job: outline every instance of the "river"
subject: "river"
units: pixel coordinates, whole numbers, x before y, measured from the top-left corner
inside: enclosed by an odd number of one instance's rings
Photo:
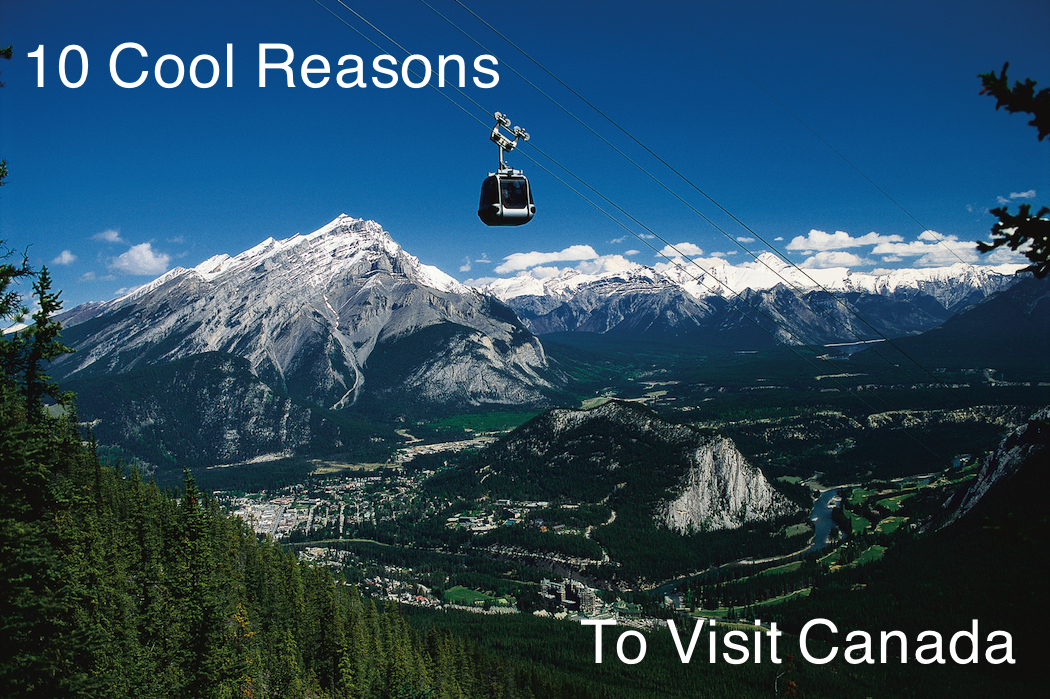
[[[829,506],[833,498],[836,498],[838,493],[837,488],[832,488],[821,492],[814,504],[810,519],[815,529],[812,542],[808,548],[803,552],[803,556],[824,547],[828,544],[828,536],[831,530],[835,525],[832,519],[832,512],[833,508]]]

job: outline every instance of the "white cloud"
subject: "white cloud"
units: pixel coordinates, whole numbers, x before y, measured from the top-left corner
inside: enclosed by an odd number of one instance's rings
[[[622,254],[629,256],[640,254],[640,251],[635,249],[631,249],[626,251]]]
[[[129,250],[110,261],[109,269],[119,274],[130,275],[158,275],[167,270],[170,259],[169,255],[162,253],[157,253],[152,250],[151,243],[147,243],[131,246]]]
[[[536,279],[544,279],[558,276],[563,270],[557,267],[549,266],[536,266],[527,271],[529,275]]]
[[[1011,192],[1008,198],[1001,195],[997,197],[997,203],[1001,205],[1006,205],[1017,199],[1034,199],[1037,195],[1036,190],[1033,189],[1022,192]]]
[[[99,276],[94,272],[89,271],[83,274],[79,279],[79,281],[111,281],[117,278],[112,274],[107,274]]]
[[[459,272],[467,272],[471,271],[471,261],[469,256],[464,257],[464,263],[459,268]]]
[[[1010,193],[1010,199],[1031,199],[1036,197],[1036,192],[1033,188],[1024,192],[1014,193]]]
[[[736,238],[736,242],[743,243],[751,243],[755,242],[755,238],[751,237],[744,236],[740,236]]]
[[[837,251],[822,251],[808,258],[799,265],[801,268],[820,269],[834,267],[854,267],[866,265],[872,262],[852,253]]]
[[[111,243],[121,243],[125,242],[120,236],[119,231],[111,229],[106,230],[92,236],[92,240],[98,240]]]
[[[1032,263],[1027,259],[1023,253],[1030,248],[1030,243],[1023,246],[1017,251],[1013,251],[1004,246],[986,254],[980,255],[980,260],[982,264],[996,265],[1005,264],[1022,264],[1027,265]]]
[[[902,242],[903,238],[898,235],[883,236],[874,232],[858,237],[854,237],[843,231],[836,231],[833,235],[813,228],[807,236],[797,236],[786,246],[786,250],[801,251],[808,255],[815,251],[837,250],[841,249],[886,243]]]
[[[621,255],[615,254],[602,256],[589,260],[582,260],[578,265],[561,268],[553,266],[537,266],[518,274],[526,274],[537,279],[544,279],[557,276],[571,270],[588,275],[596,275],[609,272],[616,272],[621,270],[642,267],[639,264],[632,262]]]
[[[777,236],[774,240],[775,242],[779,242],[784,240],[785,239],[781,236]]]
[[[621,255],[615,254],[611,255],[602,256],[593,260],[584,261],[577,265],[575,269],[585,274],[598,274],[604,272],[613,272],[627,269],[641,267],[636,263],[632,262]]]
[[[974,243],[969,241],[961,241],[954,235],[945,236],[929,230],[920,234],[919,240],[908,242],[887,242],[876,245],[872,250],[872,254],[888,256],[882,259],[887,262],[895,261],[905,257],[914,258],[913,264],[920,267],[949,266],[959,262],[975,263],[980,260]]]
[[[608,241],[609,243],[614,244],[619,244],[624,242],[627,238],[627,236],[626,235],[618,238],[615,238]]]
[[[557,252],[551,252],[547,253],[534,251],[526,253],[514,253],[503,258],[504,262],[497,266],[494,271],[501,274],[528,269],[543,264],[551,262],[589,260],[599,257],[592,247],[588,245],[574,245]]]
[[[52,260],[51,264],[58,265],[69,265],[76,261],[77,257],[68,250],[63,250],[57,257]]]
[[[679,257],[683,255],[691,257],[702,255],[703,251],[700,247],[692,243],[686,242],[682,242],[672,246],[667,244],[656,256],[669,257]]]

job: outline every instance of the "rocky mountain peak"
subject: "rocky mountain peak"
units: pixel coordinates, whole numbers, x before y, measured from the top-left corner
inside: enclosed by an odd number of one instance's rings
[[[429,402],[463,399],[470,403],[543,403],[542,391],[550,387],[543,348],[507,307],[478,293],[404,251],[378,223],[342,215],[316,231],[279,240],[271,237],[235,256],[217,255],[190,269],[176,269],[119,299],[72,311],[61,319],[79,351],[59,365],[64,375],[122,373],[148,365],[167,363],[209,351],[246,358],[256,376],[276,389],[332,409],[355,404],[366,385],[397,393],[407,390]]]
[[[749,522],[770,519],[798,511],[797,507],[771,486],[761,470],[749,463],[730,439],[722,436],[701,439],[689,452],[689,470],[681,480],[678,494],[659,504],[656,513],[657,521],[670,529],[683,533],[690,531],[708,531],[737,528]]]

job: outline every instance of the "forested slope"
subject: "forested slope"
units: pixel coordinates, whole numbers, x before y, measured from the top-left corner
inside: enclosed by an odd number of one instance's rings
[[[39,309],[26,329],[0,338],[0,691],[1,697],[124,697],[145,698],[308,697],[326,698],[586,696],[569,686],[553,686],[534,672],[521,670],[441,630],[414,631],[394,606],[379,608],[322,568],[305,567],[270,540],[260,540],[240,520],[223,515],[187,473],[183,490],[177,496],[103,463],[77,423],[72,396],[61,395],[43,372],[46,362],[66,349],[58,342],[59,326],[50,319],[60,305],[46,272],[0,260],[0,321],[19,316],[12,282],[31,277]]]

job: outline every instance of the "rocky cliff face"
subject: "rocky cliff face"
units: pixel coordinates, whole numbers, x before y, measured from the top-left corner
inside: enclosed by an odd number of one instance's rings
[[[510,404],[541,403],[553,380],[542,346],[509,309],[405,253],[377,223],[341,216],[317,232],[280,241],[270,239],[235,257],[217,256],[192,269],[178,268],[120,299],[75,310],[60,318],[66,326],[65,339],[79,351],[56,364],[56,374],[63,378],[119,374],[208,352],[216,352],[247,359],[255,376],[276,390],[334,410],[355,404],[367,389],[374,369],[377,389],[385,395],[400,394],[424,401]],[[412,352],[404,352],[405,343],[416,344]],[[393,365],[386,354],[398,357]]]
[[[567,498],[578,501],[605,501],[629,520],[682,533],[731,529],[756,520],[768,520],[798,511],[797,507],[773,487],[759,468],[747,462],[729,438],[705,437],[688,426],[669,423],[647,409],[632,403],[611,401],[591,410],[552,410],[530,421],[484,453],[487,484],[496,493],[512,493],[539,499]]]
[[[77,393],[78,414],[91,420],[93,434],[101,445],[119,445],[124,453],[157,467],[179,469],[185,466],[206,466],[268,460],[291,456],[305,449],[315,453],[346,451],[366,437],[338,423],[330,414],[276,393],[253,374],[246,360],[216,353],[208,353],[116,377],[98,377],[66,384]]]
[[[680,492],[671,499],[659,505],[656,512],[657,522],[679,533],[737,528],[748,522],[771,519],[798,511],[798,507],[773,488],[760,470],[746,461],[730,439],[722,437],[703,439],[689,454],[689,469],[680,482]]]
[[[941,526],[946,526],[958,520],[973,509],[982,498],[996,485],[1006,481],[1024,465],[1045,469],[1050,463],[1050,405],[1031,415],[1030,420],[1009,434],[985,460],[974,482],[958,497],[948,504],[951,512]],[[1019,498],[1025,494],[1018,493]]]

